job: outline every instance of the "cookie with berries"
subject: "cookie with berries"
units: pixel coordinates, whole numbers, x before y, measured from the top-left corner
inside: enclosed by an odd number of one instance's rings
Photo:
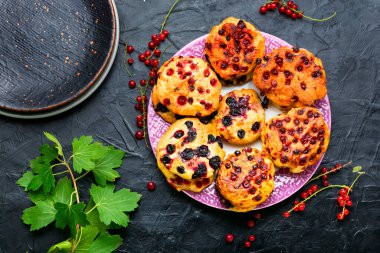
[[[269,153],[276,167],[281,168],[288,168],[291,173],[299,173],[303,171],[308,167],[319,161],[327,149],[330,138],[330,131],[320,111],[312,107],[303,107],[301,108],[292,108],[287,114],[283,114],[272,118],[267,122],[263,130],[262,135],[263,150]]]
[[[169,123],[173,123],[177,120],[174,113],[170,112],[166,106],[165,106],[160,102],[156,93],[157,86],[154,86],[152,90],[152,95],[151,93],[153,107],[156,113],[167,122]]]
[[[228,142],[234,144],[247,144],[252,142],[259,138],[261,134],[261,130],[265,123],[265,114],[261,104],[261,102],[256,92],[252,89],[244,89],[240,90],[235,90],[230,92],[225,95],[220,103],[217,116],[215,118],[215,122],[220,135]]]
[[[275,171],[274,166],[268,154],[252,148],[245,148],[227,156],[218,172],[216,182],[216,186],[218,190],[225,199],[229,201],[232,206],[231,210],[238,212],[247,212],[253,210],[258,205],[266,201],[274,189],[274,175]]]
[[[262,58],[265,53],[265,39],[257,29],[250,23],[241,19],[237,19],[233,17],[230,17],[222,21],[222,23],[212,28],[209,35],[206,40],[205,47],[205,54],[211,65],[217,74],[221,77],[221,81],[226,84],[235,84],[244,83],[251,80],[253,70],[257,64],[255,60]]]
[[[170,126],[166,132],[161,138],[157,146],[156,155],[158,164],[162,164],[171,173],[186,180],[193,180],[207,178],[213,178],[214,170],[218,170],[224,158],[225,154],[220,136],[218,136],[216,128],[213,123],[204,124],[198,118],[186,118],[177,121]]]
[[[219,98],[221,90],[221,84],[216,75],[209,65],[201,58],[177,56],[164,63],[158,72],[158,76],[156,93],[158,97],[159,102],[169,109],[172,113],[183,116],[194,116],[198,117],[207,116],[213,113],[219,106]]]
[[[278,106],[284,108],[289,108],[307,106],[313,106],[316,100],[324,98],[327,92],[326,85],[326,74],[321,60],[305,49],[301,49],[285,47],[275,49],[263,58],[261,62],[254,70],[253,82],[258,89],[266,95],[268,99]]]

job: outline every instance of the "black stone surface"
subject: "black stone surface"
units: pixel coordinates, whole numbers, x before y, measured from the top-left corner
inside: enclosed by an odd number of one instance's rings
[[[218,0],[182,0],[168,21],[167,29],[171,32],[169,40],[173,45],[162,58],[167,59],[185,44],[208,32],[211,27],[230,15],[245,18],[255,22],[263,31],[273,34],[297,46],[307,48],[323,60],[328,78],[328,88],[332,112],[332,131],[331,142],[323,163],[327,166],[332,166],[334,162],[353,160],[354,165],[362,165],[367,174],[360,179],[352,194],[353,204],[350,214],[344,222],[337,222],[336,190],[325,192],[307,204],[305,213],[286,219],[281,218],[282,213],[291,206],[294,197],[261,212],[263,217],[251,231],[246,225],[246,221],[253,214],[238,214],[216,210],[198,203],[181,193],[177,193],[168,186],[157,169],[152,152],[141,142],[136,143],[124,121],[134,130],[136,112],[133,108],[137,90],[130,90],[127,85],[129,78],[123,68],[121,49],[113,68],[104,84],[84,103],[72,110],[56,117],[37,121],[23,121],[0,117],[0,252],[44,252],[53,244],[67,238],[68,234],[50,227],[32,234],[20,219],[22,210],[32,205],[22,190],[14,183],[27,168],[28,160],[37,156],[39,146],[44,140],[42,130],[53,132],[68,147],[73,137],[88,134],[109,140],[123,148],[127,145],[145,158],[127,157],[121,170],[122,178],[117,183],[119,187],[126,186],[143,194],[139,209],[131,216],[131,223],[127,229],[122,231],[124,243],[117,252],[349,252],[380,252],[380,246],[380,150],[380,94],[379,69],[380,63],[379,0],[298,1],[299,6],[312,16],[328,16],[336,9],[338,15],[331,21],[320,23],[304,20],[295,22],[272,12],[262,17],[257,11],[263,1],[243,0],[238,1]],[[138,52],[145,50],[151,34],[158,31],[165,14],[173,1],[143,0],[116,0],[121,22],[121,40],[125,40],[134,45]],[[348,169],[330,177],[330,183],[349,183],[355,177]],[[147,77],[146,67],[136,63],[132,69],[138,79]],[[258,237],[250,250],[244,249],[243,242],[251,232]],[[226,233],[235,233],[235,244],[227,245],[223,239]],[[157,183],[157,189],[153,192],[146,191],[146,184],[151,178]]]

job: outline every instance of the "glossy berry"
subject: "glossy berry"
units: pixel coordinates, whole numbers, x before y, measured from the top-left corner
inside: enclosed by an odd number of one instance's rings
[[[142,62],[144,62],[146,58],[144,54],[139,54],[139,60]]]
[[[315,192],[318,190],[318,186],[316,185],[312,185],[311,188],[312,191]]]
[[[309,196],[313,194],[313,190],[312,189],[309,189],[308,188],[307,193]]]
[[[256,237],[255,239],[255,235],[249,235],[248,237],[248,241],[252,242],[255,241]]]
[[[161,54],[161,50],[157,49],[154,51],[154,55],[157,57],[159,57]]]
[[[153,78],[156,76],[156,72],[152,71],[150,71],[149,74],[150,77]]]
[[[341,189],[339,192],[339,195],[343,197],[347,195],[347,191],[345,189]]]
[[[147,58],[144,62],[144,63],[146,66],[150,66],[150,60],[148,59]]]
[[[247,222],[247,226],[251,228],[253,228],[255,224],[256,223],[252,220],[248,220]]]
[[[159,39],[160,41],[164,41],[166,38],[166,36],[162,33],[160,34],[159,35]]]
[[[293,8],[294,2],[293,1],[289,1],[288,0],[287,5],[289,8]]]
[[[338,196],[337,199],[338,204],[340,201],[344,201],[344,198],[342,196]]]
[[[327,173],[327,171],[328,171],[326,167],[323,167],[321,170],[321,174]]]
[[[225,238],[225,239],[227,243],[232,243],[234,240],[234,235],[232,234],[227,234]]]
[[[339,206],[343,207],[345,205],[345,201],[343,200],[339,201],[338,202]]]
[[[308,196],[307,192],[302,192],[301,194],[301,198],[304,199],[306,199]]]
[[[139,114],[141,115],[136,116],[136,121],[143,121],[143,115]]]
[[[295,4],[293,4],[292,7],[293,8],[291,9],[298,10],[298,6]]]
[[[144,53],[144,54],[147,59],[150,55],[151,57],[151,51],[150,50],[146,50]]]
[[[147,189],[150,191],[154,191],[156,186],[155,187],[155,183],[153,181],[149,181],[147,184]]]
[[[338,219],[339,220],[343,220],[344,218],[344,213],[338,213],[337,217]]]
[[[154,86],[155,85],[155,81],[156,80],[153,79],[149,80],[149,84],[150,86]]]
[[[351,207],[353,203],[351,200],[350,200],[346,202],[346,206]]]
[[[133,52],[134,51],[134,47],[130,45],[128,46],[127,47],[127,51],[129,54]]]
[[[156,34],[152,34],[151,37],[152,41],[155,41],[153,40],[158,39],[158,35]]]
[[[165,36],[166,38],[169,34],[169,31],[167,30],[165,30],[162,32]]]
[[[261,6],[259,10],[259,11],[261,14],[265,14],[267,12],[267,8],[265,6]]]
[[[290,213],[287,211],[283,213],[283,217],[285,218],[289,218],[290,217]]]
[[[157,67],[159,65],[159,61],[156,59],[150,59],[150,66],[155,67]]]
[[[344,216],[348,216],[349,215],[349,211],[350,210],[346,209],[344,211]]]
[[[292,19],[295,20],[297,19],[297,14],[293,12],[291,16]]]
[[[301,212],[305,210],[305,206],[306,206],[304,202],[302,204],[301,202],[298,206],[299,211],[301,211]]]
[[[286,7],[282,6],[280,7],[279,7],[278,11],[279,9],[279,13],[284,14],[286,11]]]
[[[329,184],[327,180],[323,180],[322,182],[322,186],[325,187],[329,186]]]
[[[274,11],[277,7],[277,4],[275,3],[271,3],[270,5],[270,9]]]
[[[293,13],[293,11],[289,9],[287,9],[285,13],[287,16],[291,17]]]
[[[138,111],[141,111],[142,109],[142,104],[139,103],[135,105],[135,109]]]
[[[144,134],[143,131],[139,130],[137,131],[136,131],[135,135],[136,139],[140,140],[144,138]]]
[[[302,19],[303,17],[303,13],[301,12],[299,13],[297,13],[297,15],[298,19]]]
[[[261,213],[255,213],[254,216],[256,219],[261,219],[262,217]]]
[[[128,84],[131,89],[135,88],[136,86],[136,81],[134,80],[130,80]]]
[[[147,83],[145,79],[141,79],[143,80],[140,80],[140,84],[141,86],[145,86]]]
[[[154,49],[156,45],[155,46],[154,42],[150,41],[148,44],[148,48],[150,49]]]
[[[142,102],[142,97],[141,96],[137,96],[136,99],[137,102],[140,103]]]
[[[265,6],[265,8],[269,11],[271,11],[271,3],[267,3]]]
[[[136,125],[138,126],[136,127],[143,128],[144,124],[143,121],[137,121]]]
[[[327,175],[323,175],[321,178],[323,179],[321,180],[327,180],[328,178],[328,176]]]
[[[244,245],[246,249],[247,248],[250,248],[251,246],[251,242],[250,241],[246,241]]]
[[[131,58],[130,57],[127,61],[129,65],[132,65],[134,62],[135,61]]]

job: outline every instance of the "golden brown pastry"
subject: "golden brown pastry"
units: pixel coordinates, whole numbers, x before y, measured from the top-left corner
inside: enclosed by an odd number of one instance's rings
[[[166,106],[159,102],[158,97],[156,93],[157,86],[154,86],[152,90],[152,101],[153,107],[156,113],[160,116],[167,122],[172,124],[173,123],[177,120],[174,113],[170,112]]]
[[[252,78],[252,72],[257,63],[256,60],[263,57],[265,53],[265,40],[259,31],[250,23],[244,20],[229,17],[220,24],[212,28],[209,35],[206,40],[205,49],[205,54],[213,68],[221,78],[224,83],[229,84],[237,84],[246,82]]]
[[[327,92],[326,87],[326,75],[321,60],[305,49],[297,49],[285,47],[281,47],[274,50],[263,58],[261,62],[254,70],[253,82],[258,89],[266,95],[268,99],[278,106],[285,108],[308,106],[313,105],[316,100],[324,98]]]
[[[275,171],[274,166],[270,158],[266,152],[262,152],[256,149],[246,148],[240,151],[237,151],[233,154],[228,155],[218,172],[216,183],[216,187],[224,198],[230,202],[232,206],[231,210],[238,212],[245,212],[253,210],[258,205],[266,201],[270,195],[274,188],[274,175]]]
[[[263,130],[262,135],[263,150],[267,151],[271,157],[276,167],[281,168],[289,168],[290,172],[295,173],[299,173],[303,171],[308,167],[319,161],[326,151],[330,140],[330,131],[320,112],[316,108],[310,107],[303,107],[301,108],[294,108],[285,114],[274,117],[269,120]]]

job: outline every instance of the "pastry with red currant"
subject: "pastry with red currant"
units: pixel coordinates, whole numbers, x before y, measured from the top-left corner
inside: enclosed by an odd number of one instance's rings
[[[257,29],[250,23],[241,19],[237,19],[233,17],[229,17],[220,24],[212,28],[209,35],[206,40],[205,49],[205,54],[210,63],[213,68],[221,78],[221,81],[227,84],[235,84],[244,83],[252,79],[252,72],[256,65],[256,61],[264,56],[265,52],[265,39]]]
[[[169,123],[173,123],[177,120],[174,113],[170,112],[167,107],[162,104],[158,99],[157,92],[156,93],[157,86],[154,86],[152,90],[152,101],[153,107],[157,114],[167,122]]]
[[[291,173],[299,173],[303,171],[308,167],[319,161],[327,149],[330,138],[330,132],[328,127],[322,116],[321,112],[312,107],[303,107],[301,108],[292,108],[287,114],[283,114],[272,118],[267,122],[262,132],[262,136],[263,150],[269,153],[276,167],[281,168],[288,168]]]
[[[229,155],[228,155],[218,172],[216,182],[216,187],[221,194],[232,206],[230,209],[237,212],[246,212],[251,211],[258,205],[266,201],[274,189],[274,175],[275,171],[274,166],[268,154],[253,148],[246,148]]]
[[[265,117],[264,110],[262,107],[261,102],[256,92],[252,89],[243,89],[241,90],[235,90],[230,92],[225,95],[220,103],[217,116],[215,118],[215,122],[220,135],[228,142],[234,144],[247,144],[252,142],[259,138],[261,134],[261,130],[265,123]]]
[[[310,106],[314,105],[316,100],[324,98],[327,92],[326,85],[326,75],[321,60],[305,49],[283,47],[275,49],[263,58],[254,71],[253,82],[258,89],[265,94],[268,99],[276,105],[283,108],[289,108],[306,106]]]
[[[208,116],[218,109],[219,105],[219,98],[221,90],[221,85],[215,73],[207,63],[201,58],[177,56],[171,59],[163,64],[158,73],[157,87],[156,92],[159,102],[165,106],[170,111],[175,114],[183,116],[192,116],[199,117]]]
[[[161,138],[157,146],[156,152],[157,162],[160,169],[167,178],[168,182],[171,184],[172,174],[189,181],[208,178],[211,184],[214,175],[214,171],[219,169],[225,155],[221,138],[217,133],[216,126],[212,123],[205,124],[196,118],[185,118],[179,120],[172,124]],[[204,184],[201,188],[196,188],[199,192],[209,185]],[[178,186],[177,190],[185,189]]]

